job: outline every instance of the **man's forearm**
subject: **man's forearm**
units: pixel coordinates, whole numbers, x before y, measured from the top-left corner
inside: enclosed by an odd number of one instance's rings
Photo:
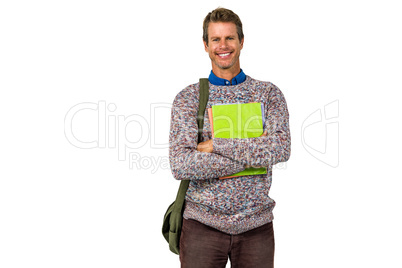
[[[268,167],[269,165],[273,165],[277,163],[287,161],[290,156],[290,136],[283,134],[282,135],[275,134],[262,137],[243,139],[214,139],[213,152],[230,158],[244,165],[256,167]]]
[[[174,145],[170,151],[170,159],[171,169],[174,177],[179,180],[188,180],[211,179],[227,176],[241,171],[245,169],[245,166],[237,161],[214,153],[200,152],[193,148],[174,147]]]

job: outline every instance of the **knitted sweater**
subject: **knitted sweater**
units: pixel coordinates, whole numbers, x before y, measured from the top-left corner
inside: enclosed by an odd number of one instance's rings
[[[216,104],[260,102],[264,103],[265,113],[265,130],[269,134],[263,137],[240,139],[231,139],[213,138],[213,153],[206,153],[197,151],[197,117],[199,102],[199,83],[188,86],[177,94],[173,102],[169,142],[169,157],[171,169],[174,177],[179,180],[191,180],[187,191],[184,218],[195,220],[229,234],[239,234],[258,227],[272,221],[273,217],[272,211],[276,202],[268,196],[272,179],[272,167],[277,163],[287,161],[290,155],[290,145],[289,116],[285,99],[281,91],[272,83],[259,81],[247,76],[245,82],[232,86],[217,86],[210,83],[208,103],[206,109]],[[250,165],[267,167],[267,174],[221,179],[217,178],[240,172]],[[210,123],[206,111],[205,115],[202,141],[212,139]]]

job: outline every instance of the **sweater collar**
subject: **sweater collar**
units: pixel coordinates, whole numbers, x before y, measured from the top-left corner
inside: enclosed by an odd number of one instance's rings
[[[211,84],[218,86],[227,86],[240,84],[246,80],[246,76],[242,70],[240,70],[240,73],[232,79],[232,83],[228,80],[221,78],[217,77],[211,70],[211,72],[208,79]]]

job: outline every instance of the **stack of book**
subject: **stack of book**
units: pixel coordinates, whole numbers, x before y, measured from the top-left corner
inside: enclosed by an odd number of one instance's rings
[[[264,129],[264,108],[262,103],[253,102],[255,103],[246,103],[224,104],[213,105],[208,111],[209,120],[211,125],[212,135],[215,138],[230,138],[232,139],[241,138],[239,139],[260,137],[263,133]],[[238,173],[228,176],[219,178],[221,179],[253,175],[266,174],[267,172],[266,168],[256,168],[250,167]]]

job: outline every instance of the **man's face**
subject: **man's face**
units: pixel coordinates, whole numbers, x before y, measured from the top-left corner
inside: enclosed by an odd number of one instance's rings
[[[208,29],[208,46],[204,40],[205,51],[209,53],[209,56],[212,62],[212,67],[213,71],[224,70],[229,70],[240,71],[240,65],[239,60],[240,52],[243,47],[243,40],[239,40],[235,23],[229,22],[210,22]]]

